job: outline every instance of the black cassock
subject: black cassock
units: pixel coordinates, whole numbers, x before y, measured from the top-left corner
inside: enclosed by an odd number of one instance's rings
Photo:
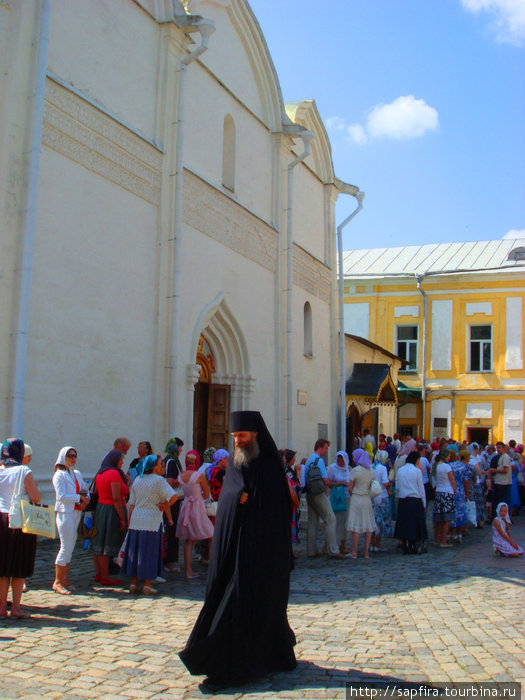
[[[259,434],[260,454],[244,468],[235,468],[231,462],[227,469],[218,505],[208,577],[206,599],[186,646],[179,656],[192,675],[205,675],[215,681],[240,681],[263,675],[268,672],[293,670],[296,666],[294,651],[295,636],[287,621],[290,574],[293,564],[291,541],[291,525],[292,505],[287,482],[279,454],[270,435],[271,447],[265,450],[265,437]],[[248,501],[240,506],[239,501],[242,491],[248,492]]]

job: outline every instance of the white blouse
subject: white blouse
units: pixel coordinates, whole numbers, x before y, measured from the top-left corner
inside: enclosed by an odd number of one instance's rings
[[[424,507],[426,507],[426,498],[421,470],[411,463],[407,463],[399,468],[396,478],[396,494],[399,499],[410,497],[421,498]]]
[[[53,477],[53,484],[56,494],[55,511],[65,513],[75,511],[75,504],[80,504],[80,494],[76,494],[76,485],[75,476],[79,486],[79,490],[87,491],[87,487],[79,470],[64,469],[57,469]]]
[[[176,492],[161,475],[150,473],[135,479],[131,488],[128,506],[134,505],[129,524],[129,530],[150,531],[157,532],[161,526],[163,513],[157,506],[167,500],[169,501]]]
[[[24,481],[27,475],[32,473],[30,468],[26,465],[22,465],[18,466],[12,466],[10,467],[0,466],[0,512],[4,513],[8,513],[10,508],[12,495],[13,495],[18,475],[21,469],[21,489],[22,495],[27,496],[27,493],[24,485]]]

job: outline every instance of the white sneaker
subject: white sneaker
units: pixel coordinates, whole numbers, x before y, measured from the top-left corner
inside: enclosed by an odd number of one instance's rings
[[[160,576],[159,576],[153,581],[156,583],[165,583],[166,581],[166,579]]]

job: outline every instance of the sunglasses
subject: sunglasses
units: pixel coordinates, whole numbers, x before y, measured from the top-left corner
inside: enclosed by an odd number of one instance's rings
[[[77,458],[77,454],[73,453],[68,453],[66,456],[66,457],[71,459],[75,459]]]

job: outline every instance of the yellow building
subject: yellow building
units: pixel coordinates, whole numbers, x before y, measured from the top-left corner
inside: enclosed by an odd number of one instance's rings
[[[498,440],[523,442],[525,384],[523,336],[523,318],[525,287],[525,240],[505,240],[427,245],[385,249],[348,250],[343,254],[345,331],[368,339],[408,361],[406,368],[399,371],[399,432],[410,433],[431,439],[440,436],[485,443]]]

